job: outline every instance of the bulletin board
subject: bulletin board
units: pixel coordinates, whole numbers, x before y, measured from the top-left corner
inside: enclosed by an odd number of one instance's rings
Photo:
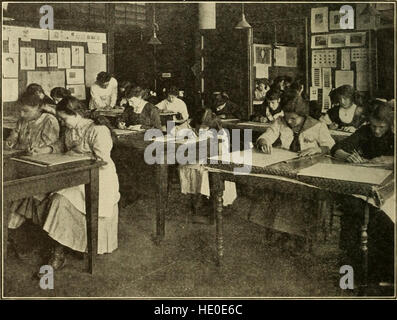
[[[74,92],[80,92],[75,96],[82,100],[86,100],[86,94],[93,81],[87,82],[87,79],[92,79],[99,71],[106,71],[106,65],[108,50],[106,38],[106,33],[59,30],[52,30],[24,27],[3,25],[3,70],[2,74],[3,104],[5,113],[14,105],[20,95],[31,82],[39,83],[48,96],[51,89],[57,86],[72,88]],[[103,62],[99,64],[92,63],[93,60]],[[9,64],[4,68],[5,61]]]

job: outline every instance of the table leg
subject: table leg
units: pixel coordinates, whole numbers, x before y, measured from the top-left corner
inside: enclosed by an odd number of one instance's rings
[[[165,216],[168,209],[168,196],[167,198],[168,190],[167,192],[168,186],[168,165],[164,164],[156,165],[156,174],[157,194],[157,198],[156,202],[157,206],[156,211],[156,225],[155,242],[158,244],[164,239],[165,235]]]
[[[367,231],[369,222],[369,206],[368,201],[366,201],[361,228],[361,243],[362,265],[362,278],[363,276],[362,282],[360,288],[360,295],[365,295],[368,283],[368,235]]]
[[[88,255],[88,272],[92,274],[94,273],[94,264],[98,249],[98,211],[99,189],[99,172],[98,168],[90,169],[90,183],[85,185],[85,192],[86,214],[87,239]]]
[[[224,183],[219,174],[214,173],[210,173],[210,186],[211,194],[213,201],[213,208],[215,216],[216,224],[216,236],[217,258],[217,265],[221,267],[223,263],[224,246],[223,245],[223,202],[223,189]]]

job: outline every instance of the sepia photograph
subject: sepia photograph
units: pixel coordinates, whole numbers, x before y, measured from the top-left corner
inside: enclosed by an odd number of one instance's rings
[[[395,105],[396,85],[396,2],[361,3],[300,1],[229,1],[88,1],[31,2],[11,1],[2,3],[2,137],[1,300],[54,299],[211,300],[396,299]],[[245,309],[231,302],[215,310],[247,316]],[[173,310],[158,301],[151,316],[172,315]],[[179,317],[200,315],[199,309],[180,309]]]

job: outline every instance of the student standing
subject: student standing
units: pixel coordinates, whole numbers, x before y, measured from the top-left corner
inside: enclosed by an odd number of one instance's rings
[[[96,81],[91,87],[90,91],[91,95],[91,99],[89,103],[89,109],[98,109],[96,110],[110,109],[114,108],[116,104],[118,91],[118,84],[116,79],[112,77],[109,73],[105,72],[100,72],[97,76]]]

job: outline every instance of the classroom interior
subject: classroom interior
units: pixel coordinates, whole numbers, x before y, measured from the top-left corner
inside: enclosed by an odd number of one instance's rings
[[[53,298],[89,297],[170,298],[223,298],[395,297],[395,198],[394,181],[395,63],[395,3],[316,3],[140,2],[32,3],[10,2],[3,6],[2,97],[2,181],[3,185],[2,256],[2,298],[48,297]],[[34,109],[39,104],[38,117],[57,119],[57,141],[36,146],[30,137],[27,145],[21,142],[34,131],[24,121],[29,106]],[[205,142],[216,140],[220,159],[227,139],[226,153],[252,156],[248,174],[237,174],[232,170],[243,165],[232,157],[226,162],[209,163],[207,146],[201,159],[201,132],[216,129],[218,136],[205,133]],[[194,160],[206,160],[205,164],[167,163],[172,135],[177,149],[185,144],[175,137],[185,129],[194,135]],[[73,150],[73,138],[86,123],[89,128],[78,139],[87,139],[79,150],[89,157],[70,164],[35,162],[34,157]],[[72,203],[53,196],[77,187],[73,179],[83,185],[82,210]],[[165,147],[167,155],[163,162],[148,162],[147,151],[154,141]],[[42,265],[54,265],[53,288],[42,288]],[[114,216],[102,212],[113,196]],[[102,252],[103,237],[113,238]],[[33,212],[20,218],[21,202],[24,210]],[[81,229],[67,231],[75,222]],[[57,240],[70,232],[67,240]],[[156,131],[148,140],[145,134]]]

